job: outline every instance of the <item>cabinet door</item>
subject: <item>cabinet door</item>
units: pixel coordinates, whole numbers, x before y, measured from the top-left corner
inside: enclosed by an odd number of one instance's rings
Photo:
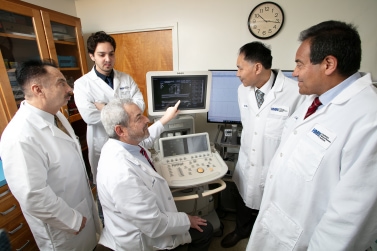
[[[49,53],[51,58],[58,63],[60,71],[64,74],[69,84],[73,85],[74,81],[83,75],[87,73],[87,66],[85,54],[85,49],[81,29],[80,19],[75,17],[55,12],[50,12],[41,10],[42,18],[45,29],[45,34],[47,41]],[[71,123],[81,119],[77,109],[74,103],[73,97],[70,102],[68,102],[67,107],[63,107],[62,111]]]
[[[33,59],[49,58],[45,36],[41,18],[39,10],[24,6],[14,3],[0,0],[0,87],[0,93],[1,103],[3,111],[0,112],[0,120],[8,122],[16,112],[19,104],[24,98],[21,90],[15,78],[15,69],[17,65],[26,60]],[[1,125],[1,132],[2,134],[3,125]]]
[[[43,22],[45,33],[47,40],[48,50],[51,58],[58,63],[60,71],[64,74],[68,82],[72,87],[75,80],[88,72],[87,67],[86,54],[82,35],[80,19],[75,17],[52,11],[41,10],[41,14]],[[61,108],[62,113],[67,117],[80,141],[83,153],[84,160],[87,166],[88,174],[90,174],[90,168],[87,156],[88,156],[88,152],[86,138],[86,125],[79,113],[72,97],[68,104]]]

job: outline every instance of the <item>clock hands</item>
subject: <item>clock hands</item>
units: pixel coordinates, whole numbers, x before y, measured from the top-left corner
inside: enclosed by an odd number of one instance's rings
[[[268,22],[277,23],[281,23],[279,21],[265,20],[259,13],[259,16],[263,21],[267,23]]]
[[[267,22],[269,21],[266,21],[259,13],[259,17],[264,21]]]

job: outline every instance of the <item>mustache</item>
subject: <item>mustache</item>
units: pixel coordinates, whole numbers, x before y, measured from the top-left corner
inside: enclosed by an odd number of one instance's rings
[[[68,92],[66,96],[66,98],[71,97],[73,96],[73,92]]]

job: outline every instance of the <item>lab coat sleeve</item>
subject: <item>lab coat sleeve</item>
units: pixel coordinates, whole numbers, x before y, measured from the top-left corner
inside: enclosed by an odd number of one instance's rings
[[[309,250],[366,250],[377,238],[377,179],[377,116],[375,113],[374,118],[369,118],[359,123],[362,125],[356,134],[350,136],[349,143],[343,148],[342,155],[340,175],[340,180],[332,196],[326,211],[321,220],[316,228],[309,244]]]
[[[157,204],[156,198],[156,194],[147,188],[141,179],[136,175],[130,175],[122,180],[116,187],[114,191],[113,197],[116,204],[116,207],[127,220],[132,222],[141,232],[151,238],[157,238],[163,236],[179,235],[187,232],[190,227],[190,222],[187,215],[185,213],[177,212],[161,212]],[[160,195],[164,197],[168,195]]]
[[[95,102],[88,89],[87,86],[84,81],[86,81],[83,77],[81,78],[75,82],[74,89],[74,97],[75,103],[79,111],[81,116],[86,123],[87,124],[91,125],[100,124],[101,122],[101,111],[97,109],[93,102]]]
[[[55,228],[63,230],[73,234],[78,231],[81,225],[83,216],[77,211],[67,205],[65,201],[54,193],[47,183],[48,161],[41,149],[30,142],[16,141],[4,149],[4,162],[9,168],[4,169],[9,187],[21,206],[23,211],[27,211],[28,213]]]

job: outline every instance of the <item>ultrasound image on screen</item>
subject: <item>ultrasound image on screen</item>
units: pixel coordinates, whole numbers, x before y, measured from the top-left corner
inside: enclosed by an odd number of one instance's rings
[[[152,80],[153,84],[153,94],[154,111],[165,111],[169,107],[175,105],[178,100],[182,100],[179,107],[180,110],[201,109],[205,109],[206,99],[206,86],[207,76],[179,76],[169,77],[163,76],[165,77],[154,77]]]
[[[163,157],[167,157],[186,154],[192,154],[201,152],[208,151],[208,144],[207,139],[205,135],[197,135],[199,136],[195,136],[183,138],[175,138],[173,137],[162,141]]]

